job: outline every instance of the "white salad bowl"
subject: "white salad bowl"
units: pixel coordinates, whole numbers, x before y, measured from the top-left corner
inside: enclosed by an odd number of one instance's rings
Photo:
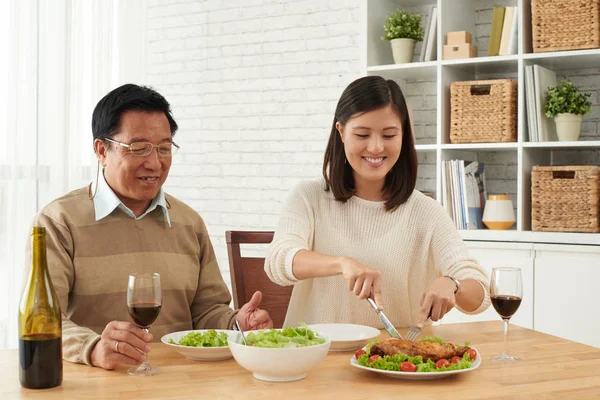
[[[216,361],[230,359],[232,356],[229,346],[211,347],[200,347],[186,346],[170,343],[170,339],[177,343],[179,342],[181,338],[192,332],[206,333],[210,330],[191,330],[175,332],[165,335],[161,338],[161,341],[169,346],[173,347],[177,352],[189,359],[195,361]],[[228,336],[228,343],[235,339],[237,332],[230,330],[217,330],[217,332],[225,332]]]
[[[260,380],[276,382],[283,382],[299,380],[304,378],[309,370],[315,366],[324,359],[328,352],[331,341],[329,336],[317,332],[319,337],[326,339],[324,343],[312,346],[293,348],[266,348],[244,345],[240,334],[237,331],[237,336],[229,340],[229,347],[234,358],[240,366],[252,372],[254,377]]]

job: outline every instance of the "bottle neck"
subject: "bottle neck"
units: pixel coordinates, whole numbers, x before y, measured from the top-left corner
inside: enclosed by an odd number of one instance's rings
[[[33,277],[38,278],[43,276],[46,272],[47,267],[46,248],[46,238],[44,234],[32,234],[32,260],[31,273]]]

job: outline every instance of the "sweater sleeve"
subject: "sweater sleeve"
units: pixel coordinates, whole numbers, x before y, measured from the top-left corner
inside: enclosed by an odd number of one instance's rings
[[[440,276],[450,276],[460,280],[473,279],[481,283],[485,293],[483,301],[476,310],[469,312],[464,310],[457,306],[460,311],[466,314],[477,314],[486,310],[490,306],[489,283],[489,278],[484,270],[475,259],[471,257],[462,239],[454,226],[453,222],[443,208],[436,202],[432,200],[432,208],[431,213],[433,225],[431,226],[432,232],[430,247],[433,257],[434,262]]]
[[[62,316],[62,333],[63,359],[71,362],[92,365],[90,359],[91,351],[100,339],[100,335],[88,328],[77,325],[66,317],[65,313],[68,308],[69,296],[72,289],[74,280],[73,251],[73,243],[71,233],[67,227],[43,213],[39,213],[34,218],[32,226],[40,226],[46,228],[47,260],[49,273],[58,298]],[[25,280],[28,276],[31,264],[31,241],[27,240],[27,246],[25,272]]]
[[[264,269],[269,278],[275,283],[282,286],[287,286],[295,284],[299,281],[293,274],[292,265],[293,258],[298,251],[303,249],[310,250],[311,241],[314,234],[314,217],[308,200],[306,188],[308,184],[306,182],[297,184],[292,190],[282,209],[279,221],[274,236],[273,240],[269,247],[265,261]]]
[[[205,224],[200,217],[199,228],[197,234],[201,253],[199,259],[200,268],[196,293],[191,305],[191,312],[193,325],[194,329],[231,329],[237,312],[229,307],[232,297],[222,277],[210,239]]]

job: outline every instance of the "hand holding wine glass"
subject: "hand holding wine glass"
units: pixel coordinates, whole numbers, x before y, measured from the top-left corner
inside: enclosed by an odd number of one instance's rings
[[[129,276],[127,296],[127,304],[129,313],[135,324],[147,333],[150,327],[158,317],[162,304],[162,295],[160,279],[160,275],[156,273],[138,273]],[[157,374],[160,372],[158,368],[150,366],[146,354],[146,359],[141,365],[128,369],[129,375],[144,376],[149,376]]]
[[[517,268],[493,268],[490,287],[491,301],[495,309],[504,321],[504,350],[503,354],[492,358],[492,362],[503,363],[514,363],[520,360],[516,357],[508,354],[508,338],[509,320],[518,309],[521,303],[523,291],[522,283],[521,270]]]

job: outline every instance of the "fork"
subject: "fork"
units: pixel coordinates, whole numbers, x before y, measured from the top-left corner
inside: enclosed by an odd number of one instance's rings
[[[421,328],[415,327],[411,327],[405,336],[407,341],[415,342],[418,337],[420,336],[421,332]],[[430,320],[431,315],[429,315],[425,322],[425,323]]]
[[[234,326],[234,329],[240,332],[241,334],[244,345],[247,345],[245,336],[244,332],[241,327],[239,323],[236,318],[233,328]]]

